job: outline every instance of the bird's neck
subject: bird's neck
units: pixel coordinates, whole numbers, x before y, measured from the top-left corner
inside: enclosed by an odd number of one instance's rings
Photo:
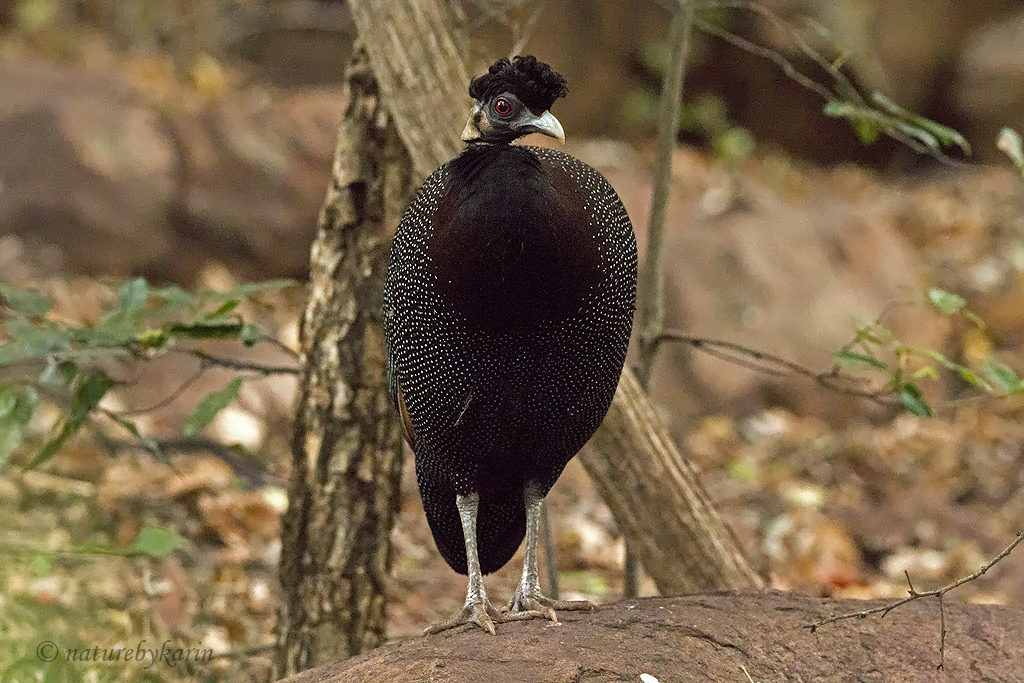
[[[431,239],[431,256],[439,282],[459,308],[472,317],[489,318],[496,315],[504,318],[542,313],[559,300],[558,293],[566,285],[560,281],[560,273],[565,273],[564,235],[558,226],[558,201],[547,172],[536,155],[527,148],[507,145],[472,145],[451,163],[448,190],[434,218],[439,222]]]

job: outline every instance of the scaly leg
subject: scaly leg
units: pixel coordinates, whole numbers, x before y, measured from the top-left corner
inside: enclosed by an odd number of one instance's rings
[[[526,511],[526,547],[524,565],[521,580],[506,610],[506,614],[520,615],[537,614],[557,622],[556,609],[567,610],[582,610],[589,611],[597,609],[596,605],[586,600],[573,601],[557,600],[546,597],[541,592],[539,583],[537,553],[539,523],[544,499],[533,485],[528,484],[525,491]]]
[[[478,554],[476,532],[477,515],[479,503],[479,494],[473,493],[463,496],[456,496],[456,502],[459,512],[465,539],[468,579],[466,602],[461,610],[449,618],[427,628],[422,635],[433,634],[466,624],[475,624],[491,635],[495,634],[494,623],[522,620],[546,616],[538,612],[526,611],[515,613],[502,613],[488,601],[483,583]]]

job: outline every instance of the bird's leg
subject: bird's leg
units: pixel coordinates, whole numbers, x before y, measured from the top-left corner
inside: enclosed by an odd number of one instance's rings
[[[596,605],[584,600],[573,601],[557,600],[544,596],[541,592],[539,581],[537,554],[540,518],[544,501],[543,497],[532,484],[528,484],[525,491],[526,511],[526,545],[524,565],[521,580],[506,610],[507,614],[527,614],[536,613],[553,621],[557,621],[555,610],[597,610]]]
[[[458,495],[456,499],[465,539],[468,578],[467,595],[464,607],[450,618],[429,627],[424,631],[424,635],[436,633],[465,624],[475,624],[491,635],[495,635],[494,623],[522,620],[544,615],[538,613],[526,612],[514,614],[502,613],[490,603],[486,595],[481,572],[477,547],[476,528],[479,499],[479,494],[473,493],[465,495]]]

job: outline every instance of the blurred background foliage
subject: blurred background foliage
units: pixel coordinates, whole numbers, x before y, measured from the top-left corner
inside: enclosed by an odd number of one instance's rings
[[[260,678],[268,673],[294,382],[294,349],[303,291],[280,278],[303,281],[344,104],[342,86],[355,32],[344,1],[334,0],[11,0],[0,4],[0,353],[0,452],[10,458],[0,473],[0,668],[15,681],[42,675],[32,660],[38,640],[133,645],[141,636],[212,647],[220,657],[213,663],[154,671],[105,665],[49,669],[65,679]],[[674,346],[665,349],[655,370],[655,395],[667,421],[745,547],[774,586],[858,598],[901,594],[904,568],[922,581],[945,581],[974,569],[1024,525],[1024,437],[1021,398],[984,399],[984,393],[1019,394],[1024,354],[1024,163],[1018,131],[1024,128],[1024,6],[1002,0],[964,2],[763,0],[701,4],[688,71],[668,212],[666,251],[669,325],[779,354],[824,372],[834,364],[898,392],[896,405],[877,405],[791,378],[773,378]],[[658,93],[667,56],[667,10],[656,0],[460,0],[475,70],[512,51],[539,54],[567,76],[571,95],[555,105],[573,153],[599,168],[620,192],[643,243],[646,231]],[[574,463],[550,496],[563,593],[609,599],[621,591],[621,539],[607,510]],[[463,586],[436,556],[412,480],[405,478],[391,591],[391,632],[405,635],[451,611]],[[963,589],[971,600],[1024,602],[1024,569],[1014,560],[988,582]],[[904,132],[926,149],[937,143],[952,165],[915,152],[885,132]],[[783,71],[786,66],[826,91],[825,95]],[[148,546],[151,528],[174,542]],[[494,587],[512,585],[515,576],[500,574]]]

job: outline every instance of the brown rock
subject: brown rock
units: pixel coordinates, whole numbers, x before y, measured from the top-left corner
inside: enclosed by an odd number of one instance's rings
[[[472,629],[390,643],[360,656],[291,677],[292,683],[378,681],[524,681],[637,680],[645,673],[662,681],[743,681],[781,681],[855,680],[860,681],[924,681],[937,679],[939,627],[936,605],[917,601],[892,612],[884,619],[853,620],[826,626],[811,634],[803,625],[833,614],[870,608],[884,601],[824,600],[793,593],[770,592],[752,595],[714,594],[626,601],[604,607],[597,613],[563,613],[561,624],[533,621],[499,625],[497,637]],[[1024,609],[1018,607],[946,603],[945,680],[1015,680],[1024,666]]]

